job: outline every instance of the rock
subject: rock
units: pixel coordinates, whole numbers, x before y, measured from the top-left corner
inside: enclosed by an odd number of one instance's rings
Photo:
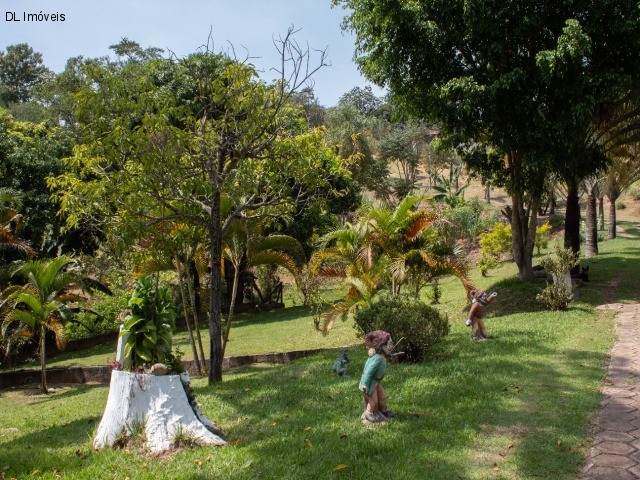
[[[159,363],[155,363],[150,369],[149,373],[153,375],[166,375],[168,371],[168,369],[165,364]]]

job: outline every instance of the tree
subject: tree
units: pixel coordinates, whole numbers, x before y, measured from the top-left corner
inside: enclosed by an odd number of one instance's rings
[[[0,103],[6,105],[10,103],[18,103],[27,102],[30,98],[32,88],[46,79],[50,72],[43,64],[41,53],[36,52],[26,43],[8,45],[5,52],[0,51]]]
[[[378,121],[360,113],[354,105],[344,104],[328,111],[326,117],[328,131],[327,136],[329,144],[333,146],[337,153],[343,159],[348,162],[349,169],[353,177],[363,188],[374,192],[376,196],[384,198],[388,196],[389,190],[388,180],[389,172],[386,161],[374,154],[375,146],[375,139],[372,133],[372,123]]]
[[[348,92],[342,95],[339,99],[338,106],[346,106],[348,105],[354,107],[359,114],[365,116],[377,116],[381,113],[383,105],[382,100],[375,95],[370,86],[365,86],[364,88],[358,87],[354,87]]]
[[[640,21],[636,3],[630,0],[609,0],[596,5],[585,0],[576,2],[531,0],[494,3],[440,0],[333,0],[351,10],[343,25],[356,33],[356,58],[364,75],[378,85],[385,86],[414,114],[438,123],[452,146],[457,146],[470,169],[486,174],[499,172],[511,197],[512,247],[520,278],[532,278],[532,259],[538,210],[547,173],[580,171],[590,175],[602,166],[603,158],[598,149],[584,140],[600,106],[615,100],[629,84],[638,84],[640,69],[636,60],[640,51],[640,41],[636,32]],[[474,155],[476,141],[491,146],[503,157],[498,161],[487,161],[487,155]]]
[[[606,173],[604,175],[601,182],[602,188],[609,202],[608,231],[608,238],[612,239],[616,238],[616,229],[617,225],[616,214],[616,202],[622,193],[640,178],[640,162],[638,158],[638,153],[640,145],[636,144],[627,146],[628,155],[615,157]]]
[[[325,124],[325,119],[326,109],[321,105],[319,103],[311,86],[306,86],[299,91],[301,92],[295,92],[292,97],[293,104],[302,108],[305,112],[309,126],[314,127],[319,127]]]
[[[37,124],[16,121],[5,112],[0,111],[0,176],[0,188],[10,189],[19,194],[21,205],[20,211],[23,215],[22,235],[35,249],[46,252],[54,250],[67,242],[67,248],[81,250],[81,246],[71,242],[79,236],[61,236],[62,220],[57,216],[59,205],[51,199],[46,182],[49,176],[61,175],[64,168],[63,158],[71,154],[71,139],[62,128],[49,126],[45,123]]]
[[[321,241],[321,247],[311,260],[313,274],[342,277],[347,287],[344,300],[334,304],[324,316],[324,330],[327,334],[338,317],[344,318],[371,301],[381,289],[388,288],[393,295],[399,295],[403,286],[407,286],[416,297],[425,285],[443,275],[454,275],[461,281],[466,290],[470,290],[472,286],[467,276],[467,268],[458,256],[460,252],[444,242],[437,226],[441,219],[438,210],[418,208],[422,198],[415,196],[406,196],[395,209],[370,207],[363,209],[356,224],[348,224],[325,235]]]
[[[301,244],[295,238],[285,235],[262,235],[262,227],[257,220],[248,221],[238,218],[231,226],[223,240],[223,257],[231,262],[233,269],[232,293],[227,317],[223,335],[222,351],[224,355],[229,338],[237,296],[240,275],[252,268],[262,265],[279,266],[285,268],[297,279],[299,273],[299,269],[305,262],[305,255]]]
[[[590,177],[583,179],[582,186],[587,195],[585,218],[585,258],[592,257],[598,255],[597,220],[597,199],[600,195],[599,182],[597,177]]]
[[[396,124],[381,139],[379,145],[379,155],[382,160],[396,167],[399,177],[392,181],[397,198],[403,198],[410,194],[416,187],[417,183],[418,169],[425,154],[426,147],[429,139],[428,130],[425,126],[417,123],[410,122]]]
[[[278,44],[283,66],[279,79],[271,84],[261,82],[252,66],[220,54],[204,51],[182,59],[156,60],[146,63],[130,62],[118,69],[94,69],[96,88],[82,93],[83,121],[89,136],[70,162],[77,170],[52,182],[70,215],[71,224],[90,214],[113,220],[114,226],[124,222],[154,224],[177,219],[206,230],[211,264],[209,307],[210,358],[209,381],[220,381],[222,377],[221,283],[222,241],[236,219],[279,215],[293,211],[297,204],[311,201],[323,192],[330,174],[341,170],[339,159],[323,143],[323,132],[319,129],[309,129],[300,111],[291,105],[292,94],[302,87],[315,70],[307,70],[309,52],[301,49],[293,40],[291,29]],[[226,218],[221,215],[222,196],[229,197],[232,207]],[[96,197],[102,199],[102,204],[95,204]],[[318,69],[325,63],[322,55]]]
[[[610,204],[608,237],[611,239],[616,237],[616,208],[615,203],[621,194],[640,177],[640,162],[638,162],[638,154],[640,143],[640,90],[632,89],[621,96],[618,102],[612,102],[603,114],[599,122],[594,125],[592,137],[593,141],[603,146],[605,152],[610,159],[611,163],[599,182],[600,190],[608,197]]]
[[[21,263],[13,272],[13,276],[19,276],[25,279],[26,284],[7,287],[0,295],[0,312],[5,306],[5,312],[2,319],[2,338],[22,336],[30,338],[36,337],[39,341],[39,354],[41,365],[41,386],[43,393],[47,393],[45,337],[47,332],[54,332],[57,347],[62,350],[67,346],[64,326],[78,310],[78,305],[85,298],[76,291],[87,286],[88,279],[84,278],[73,267],[74,260],[66,255],[50,260],[33,260]],[[10,329],[16,324],[20,326],[14,330]]]

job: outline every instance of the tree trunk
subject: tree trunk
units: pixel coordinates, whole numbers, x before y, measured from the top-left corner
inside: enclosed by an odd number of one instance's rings
[[[597,232],[597,219],[596,196],[593,186],[587,190],[587,200],[585,216],[585,257],[588,258],[598,255]]]
[[[580,252],[580,209],[578,191],[578,181],[574,178],[566,179],[567,189],[567,203],[565,217],[564,242],[565,248],[570,248],[578,256]],[[571,273],[579,272],[579,266],[575,266]]]
[[[234,311],[235,306],[238,287],[238,283],[240,271],[239,265],[234,267],[234,276],[233,283],[231,300],[227,317],[226,328],[224,334],[224,338],[222,346],[222,351],[223,357],[226,350],[226,346],[228,342]]]
[[[203,360],[206,358],[204,352],[200,331],[199,325],[198,310],[196,300],[195,290],[193,282],[191,263],[190,261],[186,265],[187,287],[192,309],[193,314],[194,326],[198,347],[199,347],[200,355]]]
[[[489,184],[486,184],[485,187],[485,200],[486,204],[490,204],[491,202],[491,188]]]
[[[41,374],[41,383],[42,393],[49,394],[46,375],[46,352],[45,348],[46,340],[46,329],[43,327],[41,327],[40,338],[40,352]]]
[[[108,399],[103,416],[93,441],[94,448],[112,447],[124,434],[131,436],[143,433],[145,440],[145,446],[153,453],[171,450],[180,440],[191,441],[201,445],[222,445],[226,443],[219,435],[220,431],[212,422],[203,415],[194,397],[186,392],[190,389],[188,374],[158,376],[115,370],[112,372]]]
[[[519,271],[519,278],[523,280],[533,278],[532,262],[535,239],[535,235],[537,224],[537,213],[540,202],[538,198],[534,200],[527,211],[525,208],[523,199],[518,195],[513,194],[512,197],[511,222],[512,240],[512,250],[514,259]]]
[[[189,306],[187,294],[185,292],[184,278],[180,262],[177,255],[174,260],[178,274],[180,293],[183,305],[183,309],[187,326],[191,346],[197,371],[199,375],[202,374],[202,368],[195,342],[190,320]],[[202,357],[202,361],[204,362],[204,357]]]
[[[616,208],[615,203],[617,199],[616,197],[608,197],[609,203],[609,211],[608,234],[608,239],[615,239],[617,234],[616,213]]]
[[[549,198],[550,196],[549,203],[549,212],[548,210],[549,215],[551,215],[555,214],[556,199],[555,198],[555,186],[551,185],[549,193]]]
[[[217,183],[217,174],[212,168],[210,174],[210,181],[212,188],[212,200],[209,229],[211,265],[210,310],[209,326],[210,340],[209,378],[209,384],[215,382],[222,381],[222,361],[223,359],[221,337],[221,291],[222,231],[220,215],[220,194]]]
[[[603,231],[605,230],[605,225],[604,202],[604,198],[601,194],[597,199],[598,209],[598,230]]]

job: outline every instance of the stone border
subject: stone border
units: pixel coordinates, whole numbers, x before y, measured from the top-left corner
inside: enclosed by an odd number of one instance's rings
[[[112,367],[107,365],[58,368],[47,368],[47,380],[50,385],[57,384],[78,384],[91,383],[106,384],[110,382]],[[319,353],[347,348],[354,345],[321,349],[290,351],[292,352],[275,352],[224,358],[222,369],[227,370],[241,366],[259,363],[266,363],[283,364],[290,363],[295,360]],[[23,387],[40,383],[41,370],[26,369],[7,372],[0,372],[0,390],[15,387]],[[194,361],[183,361],[185,368],[188,372],[195,372]]]

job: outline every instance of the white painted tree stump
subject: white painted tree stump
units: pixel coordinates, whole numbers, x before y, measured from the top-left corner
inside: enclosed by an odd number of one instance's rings
[[[552,277],[554,284],[563,284],[569,293],[573,298],[573,290],[574,292],[573,284],[570,272],[568,271],[561,274],[562,275],[557,275],[554,273],[552,273]]]
[[[155,453],[170,450],[175,444],[176,435],[188,438],[201,445],[223,445],[227,442],[211,431],[219,431],[212,422],[205,417],[196,405],[195,412],[190,403],[179,375],[170,375],[158,376],[115,370],[112,373],[107,405],[93,442],[95,448],[111,447],[122,434],[131,433],[133,426],[138,423],[144,427],[146,438],[146,448]],[[187,374],[183,374],[183,378],[187,383],[189,379]]]

